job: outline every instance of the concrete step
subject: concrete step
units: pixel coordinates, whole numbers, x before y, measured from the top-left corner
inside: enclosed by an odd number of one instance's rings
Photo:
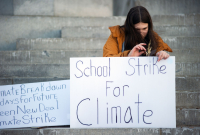
[[[109,31],[108,27],[99,27],[95,26],[93,27],[87,26],[89,27],[78,26],[80,27],[64,27],[62,30],[61,34],[63,38],[70,37],[76,37],[81,38],[79,37],[86,38],[105,38],[110,36],[110,29]],[[158,33],[159,35],[164,36],[199,36],[200,34],[200,26],[155,26],[154,29],[154,31]]]
[[[20,77],[47,77],[53,78],[51,77],[64,78],[70,78],[69,68],[69,64],[0,64],[0,76],[3,78],[7,78],[15,77],[13,78]],[[176,77],[200,77],[200,63],[176,63]]]
[[[153,24],[154,26],[163,25],[161,26],[168,25],[200,25],[200,14],[198,13],[194,13],[192,14],[186,14],[170,15],[153,15],[152,18]]]
[[[0,63],[0,76],[3,77],[7,78],[8,77],[38,77],[55,78],[53,77],[62,78],[69,78],[70,76],[70,72],[69,74],[70,69],[68,68],[70,68],[68,64],[17,64],[9,65],[5,64],[1,65]]]
[[[47,38],[45,39],[40,38],[36,39],[19,39],[17,40],[16,49],[19,50],[102,50],[105,43],[106,43],[107,39],[108,38]]]
[[[123,25],[125,21],[126,17],[58,17],[36,16],[4,16],[0,15],[0,26],[1,30],[0,35],[0,50],[15,50],[16,48],[16,40],[19,38],[60,38],[61,36],[61,31],[62,27],[70,26],[104,26],[107,28],[109,27],[107,26]],[[174,24],[178,25],[176,19],[171,19],[174,17],[172,16],[167,17],[170,19],[170,24],[164,24],[167,25],[174,25]],[[198,17],[199,15],[194,16],[190,17],[188,14],[189,18],[196,18],[194,24],[199,25],[200,25]],[[160,22],[156,22],[156,24],[162,25],[163,24],[162,20],[160,16],[157,16],[155,20],[160,20]],[[184,17],[185,21],[190,19],[185,19],[188,17]],[[108,38],[109,34],[105,37]],[[166,16],[162,17],[166,19]],[[177,18],[181,18],[178,15]],[[187,23],[184,24],[187,25]]]
[[[199,10],[200,2],[199,0],[167,0],[155,0],[151,1],[147,0],[135,0],[134,6],[140,5],[146,7],[147,9],[150,13],[152,15],[158,14],[162,15],[169,14],[167,15],[174,14],[181,14],[196,13],[200,13],[200,8]]]
[[[100,57],[103,55],[103,51],[95,50],[88,50],[84,51],[78,50],[70,50],[72,51],[64,50],[55,50],[57,51],[50,50],[40,51],[42,50],[39,50],[35,51],[2,51],[0,54],[0,64],[22,64],[69,64],[70,57]],[[4,55],[6,56],[3,56]]]
[[[176,91],[181,93],[188,92],[192,93],[193,92],[200,92],[200,77],[176,77]],[[0,85],[5,85],[18,84],[27,83],[42,82],[49,81],[64,80],[68,80],[69,78],[70,77],[65,78],[61,78],[55,77],[56,78],[40,77],[32,77],[18,78],[12,77],[10,78],[0,78]]]
[[[72,135],[70,134],[77,135],[105,135],[103,134],[110,135],[134,135],[132,134],[141,135],[182,135],[199,135],[200,131],[200,127],[189,127],[183,126],[185,127],[169,128],[121,128],[117,128],[97,129],[72,129],[65,127],[53,127],[37,129],[26,128],[24,129],[4,129],[0,130],[0,134],[11,135],[13,134],[18,135],[25,135],[29,134],[40,135],[49,135],[53,134],[60,135]]]
[[[174,36],[199,36],[200,34],[200,26],[156,26],[154,27],[155,33],[156,31],[159,35],[163,36],[161,35]]]
[[[25,135],[29,134],[40,135],[49,135],[53,134],[60,135],[72,135],[70,134],[77,135],[105,135],[103,134],[110,135],[134,135],[132,134],[141,135],[183,135],[199,135],[200,131],[200,127],[188,127],[184,126],[186,127],[168,128],[121,128],[117,128],[97,129],[72,129],[64,127],[56,127],[37,129],[33,129],[29,128],[23,129],[4,129],[0,130],[0,134],[11,135],[13,134],[18,135]]]
[[[116,25],[121,25],[125,22],[125,17],[51,17],[31,16],[0,16],[0,26],[1,30],[0,35],[0,50],[15,50],[16,48],[16,40],[19,38],[60,38],[61,36],[61,31],[62,27],[69,26],[107,26],[105,27]]]
[[[0,64],[69,64],[69,61],[70,57],[102,57],[103,55],[103,50],[38,50],[28,51],[30,50],[25,51],[21,50],[23,51],[1,51],[0,56]],[[199,63],[200,61],[200,49],[173,49],[173,53],[170,53],[171,56],[175,56],[176,58],[176,62],[193,63]]]
[[[108,38],[110,35],[110,29],[109,31],[108,27],[102,26],[103,27],[95,26],[91,27],[89,26],[83,27],[85,26],[78,26],[76,27],[64,27],[61,32],[62,39],[63,38],[73,37],[76,38],[74,37],[83,38]]]
[[[176,62],[199,62],[200,60],[200,49],[195,49],[191,48],[193,49],[173,49],[173,52],[168,54],[172,55],[170,56],[175,56],[176,58]]]
[[[200,109],[180,109],[182,110],[177,109],[176,112],[176,125],[179,126],[200,126]]]
[[[181,92],[177,91],[176,94],[176,108],[189,108],[200,109],[200,92]]]
[[[52,78],[46,77],[48,78],[44,77],[30,77],[20,78],[16,78],[10,77],[12,78],[0,78],[0,87],[1,85],[5,85],[20,84],[28,83],[43,82],[53,81],[62,80],[68,80],[71,78],[64,78],[50,77]]]
[[[176,77],[176,91],[180,91],[181,92],[185,91],[192,92],[196,92],[194,91],[199,92],[200,90],[200,78],[198,77]]]
[[[176,63],[176,76],[183,77],[193,76],[196,77],[200,75],[200,69],[199,71],[200,67],[200,63]]]
[[[0,130],[0,134],[11,135],[13,134],[18,135],[26,135],[30,134],[39,135],[49,135],[53,134],[60,135],[105,135],[103,134],[110,135],[131,135],[133,134],[142,135],[146,134],[151,135],[160,135],[160,131],[161,132],[163,131],[158,128],[156,128],[150,129],[152,128],[147,129],[139,128],[141,129],[133,128],[112,128],[102,129],[104,128],[98,129],[78,129],[62,128],[50,127],[52,128],[34,129],[29,128],[27,129],[6,129]],[[196,128],[191,130],[194,132],[198,132],[200,129],[200,128]],[[190,131],[190,132],[192,131],[188,129],[185,131]],[[180,130],[183,132],[182,130],[178,128]]]
[[[10,85],[14,84],[13,79],[11,78],[0,78],[0,86],[3,85]]]
[[[200,132],[200,127],[186,127],[182,126],[184,127],[178,127],[171,129],[168,128],[164,129],[160,129],[162,130],[161,134],[162,132],[162,135],[193,135],[191,134],[195,135],[198,135]]]
[[[39,38],[37,39],[19,39],[17,40],[16,49],[19,50],[91,50],[95,49],[96,50],[102,50],[103,47],[107,40],[107,38],[49,38],[41,39],[43,38]],[[163,41],[169,45],[172,49],[187,48],[191,48],[195,49],[200,48],[200,37],[172,37],[162,36]]]
[[[191,48],[195,49],[196,47],[196,49],[200,48],[200,37],[173,37],[161,36],[164,42],[168,44],[172,49],[178,49],[182,48],[186,49],[187,48]]]

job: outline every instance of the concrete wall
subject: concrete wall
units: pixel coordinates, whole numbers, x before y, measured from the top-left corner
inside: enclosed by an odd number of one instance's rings
[[[13,3],[14,15],[52,15],[53,17],[54,13],[54,0],[14,0]]]
[[[71,26],[104,26],[108,28],[108,26],[110,26],[120,24],[120,25],[124,23],[125,19],[124,17],[102,17],[104,18],[96,17],[59,17],[29,16],[0,16],[0,50],[15,50],[16,48],[16,40],[19,38],[59,38],[61,37],[61,33],[62,27]]]
[[[112,0],[55,0],[55,16],[111,16],[113,15],[112,10]]]
[[[148,11],[149,11],[151,15],[163,15],[180,14],[185,14],[196,13],[200,13],[200,0],[135,0],[135,4],[136,6],[139,5],[146,7]]]
[[[135,1],[136,0],[113,0],[113,15],[116,16],[126,16],[131,8],[134,7]]]
[[[111,15],[118,16],[126,16],[129,10],[133,7],[139,5],[146,7],[149,11],[151,15],[155,15],[158,14],[162,15],[181,14],[200,13],[200,0],[82,0],[84,1],[78,0],[0,0],[0,15],[34,15],[67,16],[113,16]]]
[[[37,15],[56,16],[92,16],[99,17],[108,16],[112,16],[113,14],[113,5],[112,0],[62,0],[0,0],[0,15]]]
[[[142,5],[140,6],[144,6],[149,11],[151,15],[164,15],[183,14],[187,14],[196,13],[200,13],[200,0],[113,0],[113,14],[117,16],[126,16],[131,7]]]
[[[0,15],[13,15],[13,0],[0,0]]]

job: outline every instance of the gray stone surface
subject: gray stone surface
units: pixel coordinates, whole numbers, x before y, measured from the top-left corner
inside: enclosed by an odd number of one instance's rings
[[[5,85],[20,84],[28,83],[43,82],[53,81],[62,80],[69,80],[69,78],[59,78],[55,77],[53,78],[49,78],[39,77],[41,78],[37,77],[33,77],[31,78],[5,78],[7,79],[3,78],[0,78],[0,85]]]
[[[46,135],[69,135],[199,135],[200,133],[200,127],[185,127],[169,128],[165,128],[161,129],[155,128],[148,129],[140,128],[119,129],[76,129],[52,127],[53,128],[35,129],[6,129],[0,130],[0,134],[5,135],[10,135],[14,133],[16,134],[14,135],[25,135],[29,134]]]
[[[140,5],[146,7],[147,9],[150,13],[152,15],[158,14],[163,15],[168,14],[166,15],[173,14],[181,14],[196,13],[200,13],[200,8],[199,10],[200,2],[199,0],[150,0],[135,0],[135,6]]]
[[[200,127],[178,127],[174,129],[164,128],[162,130],[162,135],[199,135],[200,133]]]
[[[152,18],[153,24],[154,26],[159,25],[163,25],[161,26],[168,25],[200,25],[200,14],[198,13],[195,13],[191,14],[187,14],[171,15],[153,15]]]
[[[31,16],[33,17],[27,16],[0,16],[0,50],[15,50],[16,48],[16,40],[19,38],[60,38],[61,36],[61,31],[62,27],[67,26],[104,26],[106,27],[119,24],[123,24],[125,19],[124,17],[102,17],[104,18],[96,17],[83,17],[79,18],[75,17],[49,17]]]
[[[182,49],[191,48],[196,49],[200,48],[200,37],[172,37],[162,36],[163,41],[169,45],[172,49]]]
[[[13,15],[13,0],[0,0],[0,15]]]
[[[200,62],[200,49],[186,49],[188,50],[184,49],[173,49],[173,50],[172,54],[170,51],[169,55],[170,53],[170,56],[175,56],[176,62],[192,62],[190,63]]]
[[[0,85],[9,85],[13,84],[13,83],[12,79],[5,78],[1,78],[0,81]]]
[[[69,61],[70,57],[102,57],[103,55],[103,51],[102,49],[100,50],[46,50],[40,51],[42,50],[38,50],[28,51],[30,50],[24,51],[2,51],[0,54],[0,64],[69,64]],[[200,49],[197,50],[193,49],[183,50],[173,49],[173,53],[170,53],[171,56],[175,56],[176,58],[176,62],[195,63],[199,63],[200,61],[199,52],[200,54]]]
[[[17,135],[34,134],[43,135],[65,135],[63,134],[70,135],[134,135],[147,135],[145,134],[152,135],[160,135],[160,129],[156,128],[151,128],[153,129],[147,128],[146,129],[140,128],[141,129],[137,128],[117,128],[99,129],[79,129],[61,128],[45,128],[43,129],[24,129],[24,134],[23,134],[22,129],[18,129],[14,130],[6,129],[2,130],[0,133],[2,132],[4,134],[9,135],[13,133],[14,133]],[[13,132],[14,131],[16,132]]]
[[[86,27],[80,26],[78,27],[64,27],[62,30],[62,34],[61,34],[63,38],[68,37],[74,37],[95,38],[104,38],[109,37],[110,33],[110,30],[106,27]],[[199,36],[200,34],[200,26],[155,26],[154,29],[154,31],[158,33],[159,35],[164,36]]]
[[[200,26],[156,26],[154,27],[155,33],[156,31],[159,35],[163,36],[161,35],[172,36],[199,36],[200,34]]]
[[[63,38],[72,37],[76,37],[81,38],[79,37],[86,38],[104,38],[109,37],[110,33],[110,29],[109,31],[108,27],[89,27],[91,26],[86,27],[80,26],[82,27],[64,27],[62,30],[61,35]]]
[[[53,17],[25,16],[0,16],[0,50],[15,50],[16,48],[16,40],[19,38],[60,38],[61,36],[61,31],[62,27],[69,26],[104,26],[106,30],[107,36],[103,34],[104,37],[108,38],[109,34],[108,26],[121,25],[125,22],[125,17],[102,17],[104,18],[98,17]],[[191,27],[192,30],[188,30],[186,29],[185,35],[189,35],[189,36],[195,35],[196,30],[197,31],[196,35],[198,36],[199,26],[193,28]],[[162,29],[160,28],[161,33],[167,30],[163,26]],[[196,22],[200,22],[200,17],[199,19],[198,18]],[[98,36],[98,32],[100,32],[101,31],[96,31],[97,35],[95,36]],[[177,32],[180,30],[174,28]],[[168,33],[170,33],[170,29],[174,29],[170,28]],[[190,31],[194,34],[188,34],[191,32]],[[171,36],[171,33],[170,35],[167,36]]]
[[[69,78],[70,76],[69,69],[69,65],[63,64],[62,65],[56,64],[22,64],[18,64],[10,65],[2,64],[4,65],[0,65],[0,76],[3,77],[22,77],[47,77],[52,78],[56,77],[63,78]]]
[[[75,50],[70,51],[66,50],[55,50],[57,51],[50,50],[46,50],[42,51],[38,50],[39,51],[2,51],[0,54],[0,64],[22,64],[69,64],[69,61],[70,57],[101,57],[102,55],[102,50],[87,50],[85,51]]]
[[[69,78],[59,78],[55,77],[53,78],[13,78],[13,83],[16,84],[28,83],[41,82],[55,81],[60,80],[69,80]]]
[[[13,3],[14,15],[49,15],[53,16],[54,14],[54,0],[13,0]]]
[[[35,39],[19,39],[17,40],[16,49],[19,50],[94,50],[92,49],[102,50],[102,49],[105,44],[107,40],[107,38],[39,38]],[[172,37],[162,36],[163,41],[169,45],[172,49],[185,49],[187,48],[200,49],[200,37]]]
[[[176,91],[183,91],[196,92],[200,92],[200,78],[198,77],[176,77]]]
[[[176,92],[176,107],[179,108],[191,108],[200,109],[200,92],[178,92],[180,91]]]
[[[113,15],[116,16],[127,16],[128,13],[131,8],[134,7],[134,2],[135,4],[134,0],[113,0]]]
[[[3,135],[43,135],[41,130],[36,129],[32,129],[28,128],[29,129],[4,129],[0,130],[0,134]]]
[[[54,0],[55,2],[55,15],[58,16],[111,16],[113,15],[112,11],[113,7],[112,0],[86,0],[82,1],[78,0]]]
[[[176,125],[179,126],[200,126],[200,109],[183,109],[181,110],[177,109],[176,112]]]
[[[108,38],[49,38],[43,39],[39,38],[41,39],[19,39],[17,40],[16,49],[19,50],[95,50],[102,50],[105,43],[106,43],[107,39]]]
[[[200,73],[200,63],[176,63],[176,76],[179,77],[177,76],[181,77],[179,76],[183,77],[187,77],[191,76],[195,77],[199,77]]]

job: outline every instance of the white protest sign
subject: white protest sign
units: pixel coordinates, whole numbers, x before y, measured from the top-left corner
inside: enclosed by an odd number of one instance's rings
[[[10,85],[0,86],[0,129],[5,128],[31,127],[51,126],[60,125],[70,125],[69,96],[70,92],[69,91],[69,84],[70,86],[69,80],[61,80],[63,81],[40,82],[36,83],[22,84]]]
[[[70,127],[73,128],[142,128],[176,128],[176,114],[175,91],[175,57],[170,57],[166,60],[157,61],[157,57],[122,57],[124,58],[116,57],[110,58],[71,58],[70,61]]]

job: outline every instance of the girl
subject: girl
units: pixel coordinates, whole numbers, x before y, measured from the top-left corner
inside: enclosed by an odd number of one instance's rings
[[[155,32],[153,31],[153,27],[152,20],[149,13],[146,8],[145,8],[141,6],[136,6],[138,7],[133,7],[129,12],[126,19],[125,24],[122,26],[114,26],[109,28],[111,32],[111,34],[108,39],[103,49],[103,56],[106,57],[126,57],[151,56],[158,56],[158,62],[162,59],[167,59],[170,55],[164,51],[167,51],[172,52],[172,49],[165,43],[163,41],[159,35]]]

